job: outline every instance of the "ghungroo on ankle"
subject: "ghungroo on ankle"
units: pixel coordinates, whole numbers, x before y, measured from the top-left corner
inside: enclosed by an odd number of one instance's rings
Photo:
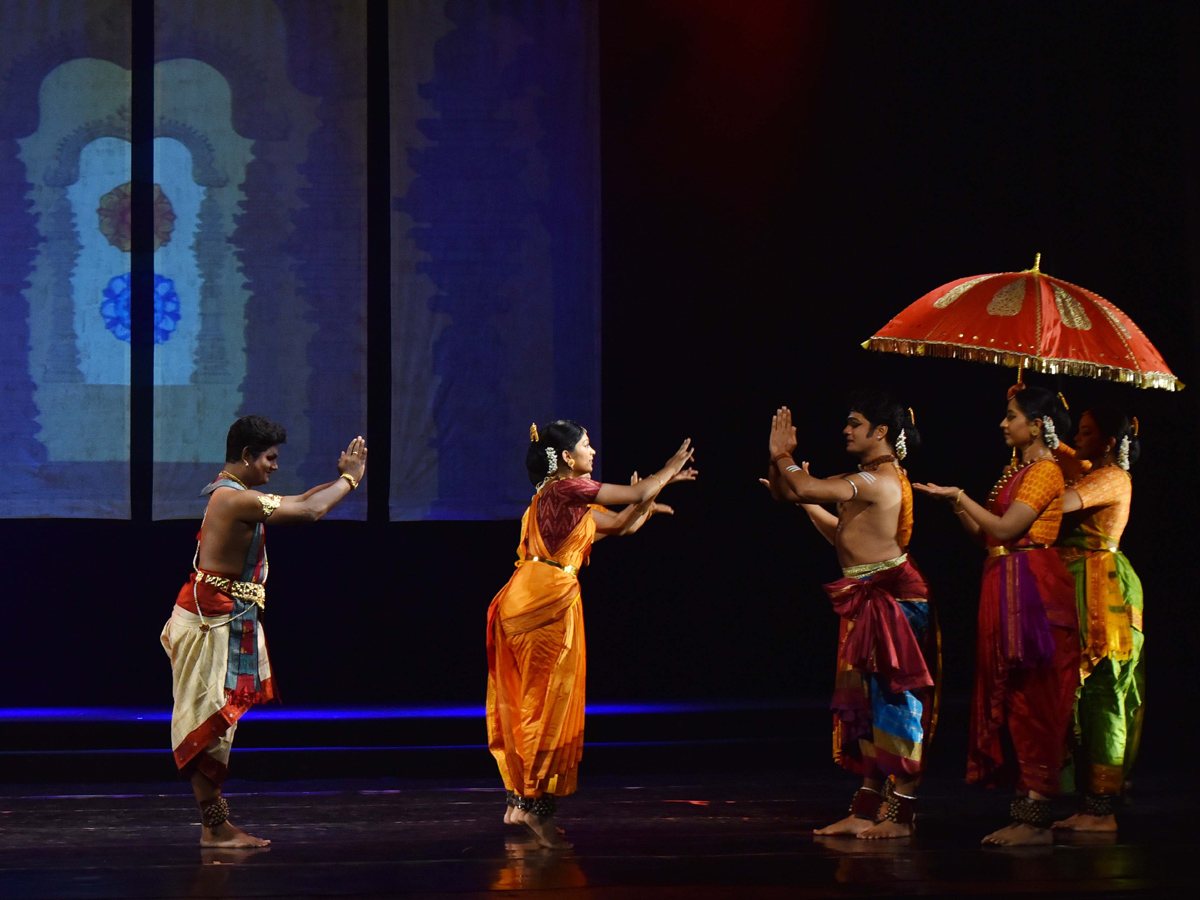
[[[865,787],[861,787],[856,791],[849,809],[849,814],[854,817],[868,820],[874,822],[878,820],[880,808],[885,796],[876,790]]]
[[[222,796],[212,800],[199,802],[202,823],[206,828],[215,829],[228,820],[229,816],[229,807],[227,802]]]
[[[516,795],[514,791],[506,791],[506,803],[508,807],[512,808],[516,807]]]
[[[1119,795],[1087,793],[1083,798],[1082,811],[1086,814],[1099,817],[1115,815]]]
[[[1049,801],[1041,801],[1026,797],[1019,797],[1014,799],[1010,805],[1010,815],[1014,823],[1024,824],[1037,828],[1047,828],[1051,824],[1052,818]]]
[[[557,808],[556,797],[552,794],[544,793],[539,798],[515,796],[515,807],[533,814],[543,819],[554,816]]]
[[[886,809],[883,818],[905,826],[911,824],[915,821],[915,796],[904,795],[894,790],[888,791]]]

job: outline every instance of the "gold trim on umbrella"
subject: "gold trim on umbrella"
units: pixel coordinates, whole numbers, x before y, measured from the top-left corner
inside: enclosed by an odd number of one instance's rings
[[[872,337],[861,344],[864,349],[905,355],[960,359],[1016,368],[1022,367],[1045,374],[1063,374],[1137,385],[1142,388],[1156,388],[1171,391],[1183,390],[1186,385],[1171,373],[1141,371],[1117,366],[1108,366],[1079,360],[1048,358],[978,346],[923,340]]]

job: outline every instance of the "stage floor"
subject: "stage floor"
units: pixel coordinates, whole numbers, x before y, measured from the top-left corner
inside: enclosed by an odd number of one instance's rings
[[[1064,840],[1051,847],[1010,850],[979,847],[979,837],[1004,821],[1007,798],[947,779],[931,779],[923,793],[916,839],[871,843],[842,838],[814,838],[810,830],[844,814],[854,781],[825,765],[814,778],[791,773],[586,778],[580,795],[562,801],[559,817],[576,849],[566,852],[538,851],[519,828],[502,825],[503,794],[494,781],[230,782],[228,792],[236,823],[274,842],[266,851],[203,851],[198,846],[198,815],[182,782],[127,786],[5,786],[0,789],[0,895],[9,900],[64,898],[259,898],[487,896],[491,891],[538,891],[537,897],[602,898],[776,898],[892,896],[1173,896],[1191,888],[1192,836],[1178,825],[1189,820],[1162,798],[1178,798],[1176,778],[1156,774],[1137,783],[1118,838]]]

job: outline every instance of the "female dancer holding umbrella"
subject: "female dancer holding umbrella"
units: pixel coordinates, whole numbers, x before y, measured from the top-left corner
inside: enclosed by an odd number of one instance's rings
[[[1075,712],[1081,744],[1077,754],[1076,781],[1084,797],[1081,812],[1054,824],[1055,829],[1083,831],[1116,831],[1116,806],[1136,752],[1141,730],[1145,688],[1142,658],[1142,585],[1119,546],[1129,515],[1132,487],[1128,469],[1139,457],[1138,423],[1111,407],[1101,406],[1082,414],[1075,443],[1077,458],[1092,463],[1090,472],[1067,488],[1064,499],[1064,524],[1057,547],[1075,581],[1082,647],[1081,670],[1083,685]]]

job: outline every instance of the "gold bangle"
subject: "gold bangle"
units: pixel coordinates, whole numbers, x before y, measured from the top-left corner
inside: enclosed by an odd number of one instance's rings
[[[340,478],[346,480],[350,485],[352,490],[357,489],[359,482],[355,479],[348,473],[341,473]]]
[[[965,489],[960,489],[952,502],[952,506],[954,507],[956,511],[961,510],[960,501]]]

